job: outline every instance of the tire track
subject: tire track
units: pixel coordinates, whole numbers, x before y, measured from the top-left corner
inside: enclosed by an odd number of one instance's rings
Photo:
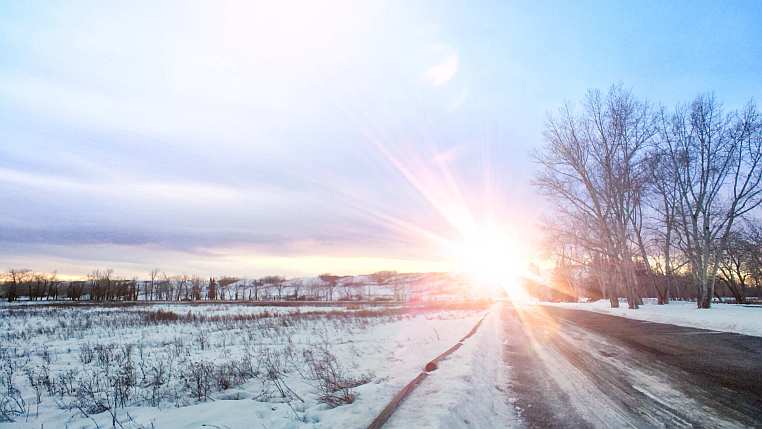
[[[697,350],[716,339],[700,339],[702,331],[656,324],[634,324],[632,320],[607,316],[605,320],[581,311],[569,312],[546,311],[542,308],[519,311],[506,305],[502,313],[507,339],[503,357],[511,369],[511,388],[517,395],[514,405],[528,428],[555,427],[631,427],[638,428],[661,427],[677,428],[696,427],[715,428],[762,427],[761,410],[754,406],[761,401],[755,390],[747,391],[730,389],[724,385],[745,386],[748,380],[729,382],[727,374],[723,375],[725,384],[707,382],[703,377],[697,377],[707,368],[697,368],[694,361],[686,360],[685,350]],[[762,349],[762,341],[752,340],[730,341],[731,354],[742,360],[755,356],[759,366],[757,350]],[[633,333],[654,337],[649,341],[638,341]],[[658,336],[672,337],[669,341]]]

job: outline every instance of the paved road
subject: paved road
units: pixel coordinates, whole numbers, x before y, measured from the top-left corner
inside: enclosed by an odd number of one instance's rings
[[[696,427],[715,428],[762,427],[762,338],[688,328],[628,319],[584,311],[542,307],[522,311],[505,304],[501,313],[506,331],[504,358],[510,369],[514,404],[527,428],[607,428]]]

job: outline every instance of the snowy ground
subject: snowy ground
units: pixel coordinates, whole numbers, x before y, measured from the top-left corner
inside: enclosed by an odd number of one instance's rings
[[[588,303],[542,303],[542,304],[597,312],[634,319],[726,332],[731,332],[755,336],[762,336],[762,307],[730,304],[713,304],[711,309],[697,309],[695,303],[683,301],[673,301],[666,305],[656,305],[655,300],[647,299],[642,307],[636,310],[629,310],[625,302],[618,308],[611,308],[607,299]]]
[[[513,410],[509,405],[506,389],[508,382],[507,368],[501,361],[504,331],[500,317],[500,303],[491,308],[490,312],[475,335],[468,339],[461,348],[441,362],[438,370],[431,372],[423,382],[406,400],[388,422],[386,428],[486,428],[509,427],[511,422],[518,422]]]
[[[420,371],[423,364],[462,338],[484,313],[485,308],[300,308],[231,306],[210,308],[182,305],[115,308],[92,306],[54,308],[42,306],[0,307],[0,411],[15,422],[0,423],[0,427],[110,427],[141,428],[257,427],[274,428],[311,427],[365,427],[397,391]],[[473,418],[465,400],[477,393],[474,385],[486,382],[492,387],[499,376],[498,360],[490,355],[500,343],[489,332],[497,323],[488,318],[481,330],[462,350],[442,365],[448,369],[431,377],[427,388],[439,394],[425,395],[427,401],[443,401],[465,419]],[[339,373],[339,381],[359,384],[346,392],[354,395],[353,403],[332,407],[320,401],[321,382],[314,369]],[[430,409],[416,409],[434,419],[427,427],[443,427],[444,415],[432,414]],[[458,385],[452,393],[443,388]],[[408,417],[415,419],[413,408]]]

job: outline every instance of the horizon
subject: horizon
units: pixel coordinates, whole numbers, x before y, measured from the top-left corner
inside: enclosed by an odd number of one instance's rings
[[[386,271],[378,271],[360,274],[322,273],[315,275],[287,277],[281,276],[286,282],[290,282],[294,280],[317,279],[323,275],[334,275],[340,279],[352,277],[369,277],[374,274],[383,273],[392,273],[396,276],[413,276],[417,275],[428,276],[446,275],[456,277],[464,275],[462,273],[448,272],[444,271],[440,272],[408,272]],[[157,274],[163,279],[172,280],[177,280],[183,277],[191,278],[195,277],[199,278],[202,282],[207,282],[212,279],[218,280],[223,278],[232,279],[236,279],[236,281],[249,281],[260,280],[267,277],[272,277],[272,275],[258,276],[243,276],[220,274],[203,275],[196,273],[167,273],[160,270]],[[84,275],[65,275],[55,272],[41,272],[29,269],[28,273],[30,276],[39,274],[49,276],[47,277],[55,276],[55,280],[59,282],[70,282],[87,281],[92,280],[91,276],[102,273],[103,268],[98,268]],[[111,281],[127,281],[150,282],[150,277],[151,273],[143,273],[142,276],[134,276],[130,277],[121,275],[115,271],[109,274]],[[22,268],[18,271],[26,271],[26,268]]]
[[[86,3],[46,4],[5,3],[0,8],[0,127],[5,137],[0,149],[0,189],[6,197],[0,211],[0,264],[79,277],[99,268],[111,268],[128,278],[158,267],[171,274],[314,276],[326,272],[349,275],[387,270],[403,272],[462,272],[502,261],[474,261],[479,252],[463,256],[462,248],[486,247],[509,263],[504,272],[524,271],[529,262],[542,263],[537,222],[546,204],[531,185],[535,170],[530,154],[542,145],[546,115],[594,87],[604,90],[617,83],[656,104],[686,103],[699,93],[713,91],[730,111],[762,95],[761,7],[756,2],[675,4],[648,2],[629,5],[592,2],[596,15],[574,5],[526,2],[496,3],[479,11],[454,2],[440,8],[396,2],[301,4],[234,3],[161,3],[106,5]]]

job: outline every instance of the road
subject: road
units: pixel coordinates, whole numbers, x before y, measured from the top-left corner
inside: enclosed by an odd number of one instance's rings
[[[511,401],[527,428],[609,428],[694,427],[717,428],[762,427],[762,338],[647,322],[583,311],[537,306],[530,311],[504,304],[501,316],[505,327],[504,360],[510,368],[510,388],[515,394]]]

